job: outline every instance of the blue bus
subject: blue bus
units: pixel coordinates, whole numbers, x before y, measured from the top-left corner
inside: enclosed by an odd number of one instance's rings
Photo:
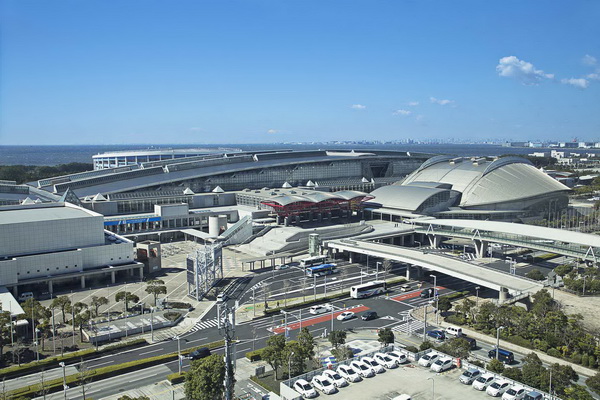
[[[308,277],[318,276],[322,276],[332,274],[336,272],[336,269],[337,265],[335,264],[322,264],[317,266],[307,267],[305,270]]]

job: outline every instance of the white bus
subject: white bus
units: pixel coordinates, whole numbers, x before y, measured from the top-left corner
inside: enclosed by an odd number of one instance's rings
[[[301,267],[309,267],[318,265],[325,264],[327,260],[327,256],[312,256],[314,257],[310,257],[303,259],[301,259],[300,262]]]
[[[387,286],[385,281],[375,281],[371,282],[357,285],[351,287],[350,292],[350,296],[357,299],[362,298],[378,295],[387,291]]]

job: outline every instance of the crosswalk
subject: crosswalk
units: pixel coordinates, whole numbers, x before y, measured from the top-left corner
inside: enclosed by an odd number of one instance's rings
[[[409,334],[417,333],[422,332],[426,324],[422,321],[416,320],[411,320],[409,321],[404,323],[393,327],[392,330],[398,332]]]
[[[217,317],[212,319],[208,320],[203,320],[197,321],[195,325],[191,328],[189,332],[196,332],[201,330],[210,328],[215,327],[217,327],[218,323]]]

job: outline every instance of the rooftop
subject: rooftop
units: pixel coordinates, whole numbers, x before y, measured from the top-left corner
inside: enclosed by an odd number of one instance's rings
[[[27,206],[16,206],[0,207],[0,225],[27,223],[34,222],[53,221],[61,219],[75,219],[92,217],[101,215],[94,212],[82,208],[61,203],[54,203],[50,204],[43,204]]]

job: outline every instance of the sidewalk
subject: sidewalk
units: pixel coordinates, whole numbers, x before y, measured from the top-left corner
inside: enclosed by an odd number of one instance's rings
[[[589,377],[594,376],[598,371],[584,367],[580,365],[561,359],[550,356],[544,352],[519,346],[501,339],[499,342],[501,348],[523,354],[535,353],[544,363],[551,364],[558,363],[558,364],[571,366],[576,373]],[[466,335],[475,339],[481,341],[494,345],[496,344],[496,339],[464,326],[460,326]],[[414,309],[411,313],[412,317],[422,321],[423,319],[423,315],[422,306],[418,309]],[[438,325],[441,328],[445,328],[452,325],[445,322],[441,316]],[[428,321],[433,321],[430,317],[430,313],[428,313]]]

